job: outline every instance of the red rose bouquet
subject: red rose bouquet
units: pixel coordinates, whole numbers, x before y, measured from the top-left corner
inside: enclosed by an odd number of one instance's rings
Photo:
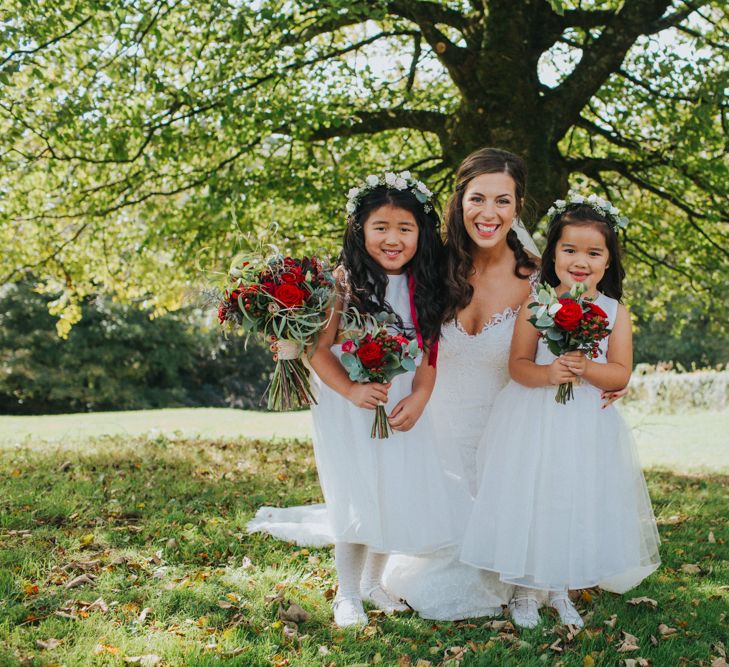
[[[316,257],[291,258],[276,254],[266,258],[254,255],[236,258],[229,273],[234,288],[226,290],[218,306],[218,315],[221,325],[232,328],[241,327],[249,334],[260,334],[270,343],[276,364],[268,390],[268,410],[284,410],[311,405],[315,400],[311,392],[308,372],[300,357],[305,347],[314,343],[317,335],[325,323],[325,315],[334,297],[334,278]]]
[[[528,320],[539,330],[549,349],[556,357],[564,353],[578,350],[593,358],[597,356],[600,341],[609,335],[608,320],[606,313],[598,306],[583,297],[586,287],[583,283],[575,283],[568,292],[559,297],[552,286],[545,283],[540,286],[536,301],[528,305],[533,314]],[[574,397],[572,383],[559,384],[555,400],[563,405]]]
[[[396,376],[416,369],[416,360],[420,352],[418,342],[401,335],[393,335],[388,332],[387,324],[393,316],[383,313],[376,319],[376,326],[347,328],[344,334],[345,339],[342,345],[343,354],[340,359],[352,381],[363,383],[371,382],[388,383]],[[371,431],[371,437],[381,439],[389,437],[390,431],[386,413],[383,405],[378,405],[375,411],[375,417]]]

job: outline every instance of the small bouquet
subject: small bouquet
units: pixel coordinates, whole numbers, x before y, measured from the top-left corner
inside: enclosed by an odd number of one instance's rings
[[[334,298],[334,281],[331,271],[327,270],[316,257],[290,258],[276,253],[268,257],[258,255],[240,256],[234,261],[229,274],[235,288],[225,291],[218,307],[218,317],[221,325],[232,328],[241,327],[249,334],[260,334],[270,344],[276,364],[268,390],[268,410],[287,410],[316,403],[311,391],[308,371],[300,358],[305,347],[314,343],[318,333],[326,323],[326,313]]]
[[[583,283],[575,283],[568,292],[559,297],[552,286],[545,283],[540,286],[536,302],[530,303],[528,308],[534,314],[528,319],[539,331],[551,352],[557,357],[566,352],[580,350],[593,359],[597,356],[600,341],[609,335],[608,320],[607,314],[598,306],[583,297],[586,287]],[[573,383],[564,383],[559,385],[555,400],[563,405],[574,397]]]
[[[386,325],[393,322],[394,315],[382,312],[375,320],[374,327],[346,329],[342,346],[341,362],[349,374],[349,378],[353,381],[361,383],[373,382],[388,383],[396,376],[416,369],[416,360],[421,351],[417,340],[412,340],[402,335],[393,335],[388,332]],[[371,431],[371,438],[387,439],[391,433],[384,406],[378,405],[375,411],[375,417]]]

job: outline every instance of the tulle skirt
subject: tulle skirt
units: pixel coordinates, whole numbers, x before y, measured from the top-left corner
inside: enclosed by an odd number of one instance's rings
[[[457,542],[456,516],[449,484],[455,484],[457,480],[450,482],[442,469],[433,426],[428,407],[410,432],[393,432],[388,439],[374,439],[369,436],[375,412],[359,408],[325,385],[313,375],[319,405],[313,406],[314,444],[316,462],[332,536],[335,541],[365,544],[373,551],[383,553],[426,554]],[[394,377],[388,393],[389,400],[385,407],[388,415],[400,400],[411,393],[413,372]]]
[[[555,387],[527,388],[511,381],[496,399],[479,455],[480,484],[461,550],[461,561],[498,573],[501,581],[544,590],[591,587],[596,585],[613,592],[623,592],[638,584],[659,566],[659,539],[652,508],[632,437],[623,419],[612,405],[602,410],[599,391],[590,385],[575,386],[575,399],[562,406],[555,401]]]

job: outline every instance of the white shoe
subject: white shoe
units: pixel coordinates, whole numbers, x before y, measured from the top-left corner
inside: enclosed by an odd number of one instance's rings
[[[361,599],[354,597],[336,597],[333,603],[333,611],[335,623],[338,627],[363,626],[368,624],[368,618],[364,610]]]
[[[584,621],[574,606],[565,592],[550,593],[548,602],[549,606],[556,610],[563,625],[572,625],[580,628],[584,627]]]
[[[379,584],[367,591],[362,590],[362,600],[370,603],[378,609],[383,610],[387,615],[397,612],[404,612],[410,609],[401,599],[394,598]]]
[[[540,623],[539,608],[539,603],[536,597],[532,594],[516,594],[509,603],[508,607],[514,624],[521,627],[530,629],[535,627]]]

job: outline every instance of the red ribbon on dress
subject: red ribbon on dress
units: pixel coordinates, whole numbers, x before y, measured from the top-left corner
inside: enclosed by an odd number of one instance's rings
[[[412,271],[408,269],[408,282],[409,296],[411,315],[416,334],[416,338],[420,349],[424,350],[424,343],[418,320],[414,298],[415,290],[416,286],[414,276]],[[438,341],[435,341],[430,349],[429,354],[428,362],[431,367],[436,367],[438,351]]]

